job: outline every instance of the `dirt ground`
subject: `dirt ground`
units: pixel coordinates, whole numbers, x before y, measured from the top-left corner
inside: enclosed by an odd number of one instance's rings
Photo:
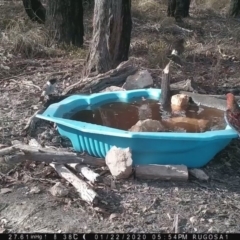
[[[8,188],[9,192],[0,192],[0,230],[11,232],[145,232],[173,232],[174,215],[178,215],[179,232],[240,232],[240,147],[239,140],[234,140],[225,150],[220,153],[203,169],[210,178],[206,183],[190,177],[188,182],[143,181],[132,179],[115,182],[116,187],[96,186],[96,190],[102,199],[98,206],[93,207],[80,200],[73,187],[61,179],[47,164],[28,162],[17,165],[11,166],[12,170],[9,176],[0,173],[0,188]],[[0,29],[1,33],[0,44],[0,147],[9,146],[13,140],[20,140],[26,142],[32,138],[39,140],[42,144],[71,149],[69,142],[61,138],[51,125],[46,123],[40,125],[32,131],[31,136],[23,137],[19,134],[25,125],[28,118],[35,112],[41,90],[47,79],[54,77],[59,78],[58,91],[61,92],[64,87],[76,81],[79,77],[87,51],[92,29],[91,24],[92,9],[86,5],[87,12],[85,16],[86,42],[83,49],[76,49],[72,47],[58,47],[47,35],[43,27],[30,22],[27,18],[21,5],[21,1],[2,2],[0,9]],[[227,7],[224,1],[193,1],[190,16],[181,27],[190,31],[184,31],[187,42],[185,61],[185,67],[181,70],[177,68],[173,74],[172,82],[189,79],[193,79],[209,93],[214,94],[225,94],[228,88],[235,90],[236,94],[240,93],[239,67],[240,51],[240,20],[225,18]],[[160,39],[161,34],[171,38],[176,38],[174,19],[166,18],[166,2],[151,0],[133,0],[133,29],[130,55],[138,60],[140,66],[149,70],[158,86],[162,69],[167,60],[163,57],[164,47]],[[48,191],[58,181],[63,183],[70,191],[66,198],[54,198]],[[41,192],[35,194],[30,191],[36,186]],[[1,162],[1,171],[9,166]]]

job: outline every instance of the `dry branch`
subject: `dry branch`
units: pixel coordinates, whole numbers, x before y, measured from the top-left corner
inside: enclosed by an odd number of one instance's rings
[[[85,166],[80,165],[82,164],[77,164],[73,163],[71,164],[67,164],[72,168],[76,170],[76,171],[81,173],[86,179],[93,183],[97,181],[99,181],[100,177],[100,175],[96,173],[89,168]]]
[[[129,75],[133,75],[137,71],[137,67],[133,66],[132,62],[130,59],[129,61],[123,62],[115,69],[109,71],[103,74],[100,74],[96,76],[83,79],[82,79],[76,83],[70,86],[63,91],[63,95],[82,92],[80,93],[87,93],[91,92],[94,93],[99,92],[107,87],[112,86],[117,86],[123,84]]]
[[[96,192],[85,182],[72,173],[70,170],[63,165],[59,164],[50,164],[58,173],[61,177],[65,179],[69,182],[75,187],[79,194],[82,199],[87,202],[91,204],[95,204],[98,202],[97,198],[98,196]]]
[[[0,150],[0,156],[3,156],[11,153],[16,152],[15,155],[7,158],[7,161],[16,162],[20,162],[28,159],[29,160],[33,160],[33,161],[50,163],[54,162],[67,164],[68,163],[78,163],[96,166],[104,166],[106,165],[104,160],[87,155],[81,155],[71,152],[62,151],[58,149],[48,148],[33,147],[25,144],[18,144],[11,147],[5,148]],[[18,153],[18,151],[20,151],[23,153]]]
[[[159,180],[170,180],[187,181],[188,179],[188,170],[186,166],[182,165],[159,165],[153,164],[151,165],[142,165],[136,166],[135,172],[135,176],[138,178],[142,179]]]

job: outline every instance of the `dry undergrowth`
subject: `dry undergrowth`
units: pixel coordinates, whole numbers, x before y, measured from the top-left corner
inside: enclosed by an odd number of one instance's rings
[[[172,232],[173,215],[179,214],[179,220],[185,220],[189,223],[178,223],[184,227],[185,232],[200,232],[239,231],[239,180],[238,176],[240,147],[237,139],[224,151],[218,154],[215,159],[206,167],[205,171],[211,178],[210,184],[191,180],[182,184],[177,183],[129,181],[117,184],[117,189],[112,189],[102,197],[110,198],[110,202],[118,212],[121,207],[123,212],[120,218],[107,220],[98,214],[97,210],[86,208],[82,202],[76,209],[72,206],[65,212],[61,212],[62,207],[51,205],[54,200],[44,195],[48,186],[44,185],[44,194],[36,197],[28,197],[25,193],[19,192],[17,187],[10,195],[2,195],[0,204],[5,201],[11,203],[4,213],[0,205],[1,216],[9,219],[13,218],[14,228],[22,232],[25,226],[32,228],[28,231],[36,231],[36,227],[45,229],[41,224],[45,224],[52,230],[59,231],[62,219],[62,230],[76,225],[76,231],[91,231],[98,232],[102,231],[163,232]],[[161,75],[161,69],[167,61],[165,55],[165,46],[159,38],[163,35],[169,38],[175,38],[180,34],[184,34],[188,52],[185,56],[186,66],[182,70],[176,69],[173,74],[172,81],[184,80],[188,78],[194,78],[197,82],[209,87],[209,93],[216,93],[216,86],[239,86],[239,65],[236,61],[240,59],[239,41],[240,33],[240,26],[238,20],[225,18],[228,1],[224,0],[193,0],[190,13],[192,17],[185,20],[183,28],[190,31],[180,31],[176,25],[174,19],[166,17],[166,0],[132,0],[132,6],[133,28],[130,54],[137,59],[143,68],[148,68],[155,80],[159,80]],[[88,11],[85,15],[85,45],[83,49],[77,49],[71,46],[58,46],[53,40],[49,38],[44,26],[29,21],[22,6],[22,1],[5,1],[0,7],[0,27],[1,31],[0,40],[0,144],[8,144],[15,139],[28,141],[18,134],[28,119],[35,111],[41,89],[48,78],[55,77],[59,79],[58,89],[59,93],[68,84],[75,82],[81,70],[87,51],[92,29],[92,12],[90,7],[86,4]],[[24,214],[29,211],[15,208],[15,204],[21,207],[20,201],[25,201],[31,210],[31,205],[35,209],[38,203],[39,215],[27,216],[24,221],[16,222],[16,213]],[[53,138],[48,139],[48,134],[52,131],[52,127],[39,125],[36,131],[36,137],[44,137],[49,145],[54,143],[58,147],[63,147],[62,143],[53,142]],[[38,165],[30,172],[36,175]],[[42,185],[32,179],[28,183]],[[120,197],[119,202],[111,196]],[[79,221],[73,223],[73,218]],[[55,211],[60,211],[59,216]],[[41,204],[45,204],[41,210]]]
[[[184,24],[180,26],[183,30],[176,26],[174,19],[166,17],[167,1],[147,0],[132,0],[132,7],[133,27],[130,51],[130,55],[138,59],[139,63],[142,67],[153,69],[152,73],[156,81],[159,81],[160,72],[167,62],[166,53],[166,47],[161,38],[161,35],[171,39],[181,36],[184,36],[186,40],[186,50],[185,57],[186,67],[182,71],[176,70],[176,74],[173,77],[173,81],[181,80],[192,77],[205,86],[213,88],[215,86],[226,84],[230,77],[232,85],[238,85],[237,72],[238,68],[234,62],[240,58],[240,48],[238,40],[240,36],[240,27],[238,21],[234,19],[229,19],[225,17],[228,7],[228,3],[223,0],[219,1],[215,0],[208,1],[198,0],[192,1],[190,12],[192,17],[184,20]],[[83,48],[78,49],[73,46],[60,46],[50,38],[44,26],[36,23],[32,23],[27,17],[20,1],[13,1],[12,3],[4,2],[1,9],[0,26],[3,30],[0,37],[0,83],[4,89],[8,89],[18,96],[14,99],[20,102],[32,102],[28,105],[36,104],[36,99],[32,98],[31,94],[36,94],[48,78],[58,71],[66,70],[67,76],[64,80],[66,84],[63,87],[75,80],[73,76],[72,70],[80,72],[87,52],[92,30],[92,6],[85,2],[85,43]],[[23,119],[33,111],[28,109],[27,113],[20,118]],[[8,111],[7,114],[7,119],[13,118]],[[56,77],[62,79],[64,74],[60,74]],[[26,105],[20,104],[19,108],[26,108]],[[16,93],[20,86],[21,94]],[[7,93],[3,92],[2,96]]]
[[[240,59],[240,48],[238,40],[240,36],[240,27],[238,21],[234,19],[229,19],[225,17],[228,7],[228,3],[223,0],[219,1],[215,0],[208,1],[198,0],[192,1],[190,13],[192,17],[184,20],[183,30],[176,26],[174,19],[166,17],[166,13],[167,1],[147,0],[132,0],[132,8],[133,26],[130,55],[138,59],[141,66],[147,68],[155,69],[159,70],[157,80],[159,79],[160,71],[165,65],[167,61],[166,56],[166,47],[160,36],[165,36],[170,39],[173,39],[180,36],[184,36],[186,40],[186,52],[185,57],[186,69],[182,71],[177,70],[176,75],[173,76],[173,81],[182,80],[188,77],[193,77],[207,86],[222,85],[230,75],[233,85],[237,84],[237,68],[236,64],[230,62]],[[62,61],[63,68],[69,65],[73,67],[77,65],[70,62],[80,60],[81,66],[84,61],[87,51],[92,30],[92,9],[86,0],[85,5],[86,10],[85,17],[85,46],[81,49],[77,49],[72,46],[60,46],[50,39],[45,27],[36,23],[32,23],[27,17],[20,1],[13,1],[12,3],[4,2],[1,9],[0,26],[3,30],[0,37],[0,79],[14,79],[14,76],[23,76],[25,70],[31,70],[25,75],[30,75],[35,85],[40,87],[33,87],[32,91],[39,91],[45,80],[51,74],[46,72],[51,71],[51,64],[54,71],[59,64],[54,65],[53,61]],[[25,64],[23,62],[27,59],[32,60]],[[4,81],[2,84],[8,86],[9,84]],[[41,71],[37,66],[42,67]],[[81,67],[77,70],[81,72]],[[60,60],[64,57],[64,61]],[[28,66],[32,64],[36,66]]]

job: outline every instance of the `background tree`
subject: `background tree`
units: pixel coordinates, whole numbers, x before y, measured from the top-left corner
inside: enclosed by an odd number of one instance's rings
[[[42,4],[40,0],[23,0],[23,5],[27,14],[32,21],[36,21],[43,24],[45,23],[46,15],[46,10],[44,6]]]
[[[129,49],[130,43],[132,26],[131,11],[131,0],[102,0],[100,1],[95,1],[94,13],[93,26],[93,35],[87,60],[84,72],[84,75],[104,73],[116,67],[123,61],[128,60]]]
[[[167,16],[174,17],[188,17],[189,15],[189,11],[191,0],[168,0]]]
[[[83,22],[83,7],[82,0],[48,0],[47,5],[46,24],[50,31],[52,36],[53,36],[60,42],[68,44],[72,44],[79,47],[83,44],[84,29]]]
[[[233,17],[237,17],[239,15],[240,11],[240,0],[232,0],[230,1],[229,16]]]

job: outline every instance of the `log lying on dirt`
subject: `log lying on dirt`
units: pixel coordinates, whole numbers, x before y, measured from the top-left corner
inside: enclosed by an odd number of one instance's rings
[[[160,165],[152,164],[150,165],[142,165],[136,166],[135,170],[135,174],[136,178],[154,180],[169,180],[176,181],[174,180],[181,181],[187,181],[188,179],[188,170],[186,166],[182,165]]]
[[[95,76],[82,79],[76,83],[70,86],[63,91],[63,95],[77,93],[94,93],[99,92],[107,87],[112,86],[117,86],[124,83],[128,76],[133,74],[137,72],[137,67],[133,66],[133,64],[131,60],[130,60],[123,62],[115,69],[109,71],[105,73]]]
[[[72,168],[76,170],[76,171],[80,173],[88,180],[92,183],[96,182],[100,180],[100,175],[96,173],[92,170],[89,168],[85,166],[80,165],[82,164],[77,164],[73,163],[71,164],[67,164]]]
[[[59,164],[50,164],[50,166],[54,168],[62,178],[63,178],[69,182],[75,187],[79,194],[81,198],[85,201],[90,204],[97,204],[98,200],[98,196],[96,192],[85,182],[72,173],[70,170],[63,165]]]
[[[43,162],[50,163],[55,162],[63,164],[72,163],[78,163],[95,166],[106,166],[104,159],[101,159],[97,158],[87,155],[81,155],[71,152],[62,151],[58,149],[58,150],[51,148],[45,148],[35,147],[29,146],[25,144],[18,144],[11,147],[5,148],[0,150],[0,156],[3,156],[9,154],[14,153],[14,156],[7,157],[7,161],[10,161],[15,163],[27,160],[31,160],[39,162]]]

